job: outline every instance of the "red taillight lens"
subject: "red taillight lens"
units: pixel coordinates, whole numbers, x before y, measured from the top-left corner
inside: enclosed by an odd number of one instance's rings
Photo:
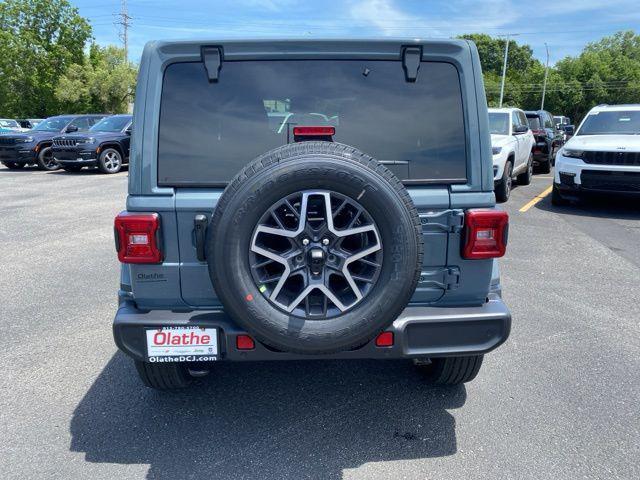
[[[331,126],[296,126],[293,129],[294,138],[296,136],[333,136],[335,133],[335,127]]]
[[[236,338],[236,346],[237,350],[253,350],[255,347],[255,343],[253,339],[248,335],[238,335]]]
[[[465,241],[462,254],[463,258],[470,259],[482,259],[502,257],[505,254],[508,234],[508,215],[505,211],[489,209],[478,209],[474,210],[468,210],[465,215]]]
[[[383,332],[379,334],[375,341],[376,346],[379,347],[389,347],[393,346],[394,342],[394,336],[393,332],[390,332],[386,331],[388,332]]]
[[[159,246],[159,236],[160,218],[157,213],[136,213],[122,212],[115,218],[114,227],[118,257],[122,263],[162,263],[162,252]]]

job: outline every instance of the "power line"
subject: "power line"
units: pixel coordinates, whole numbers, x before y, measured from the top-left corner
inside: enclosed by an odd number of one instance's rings
[[[125,62],[128,62],[128,29],[131,25],[132,17],[128,15],[127,0],[121,0],[121,12],[115,15],[120,18],[114,23],[121,27],[121,32],[119,35],[124,45],[124,52]]]

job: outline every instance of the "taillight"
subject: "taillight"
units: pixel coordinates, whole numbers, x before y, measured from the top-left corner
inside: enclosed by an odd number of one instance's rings
[[[143,263],[161,263],[163,258],[159,243],[160,216],[156,213],[136,213],[122,212],[115,218],[114,229],[119,260],[123,263],[134,263],[138,264]]]
[[[507,212],[501,210],[487,209],[471,209],[466,212],[465,217],[465,240],[462,254],[463,258],[470,259],[482,259],[502,257],[505,254],[508,234],[508,216]]]

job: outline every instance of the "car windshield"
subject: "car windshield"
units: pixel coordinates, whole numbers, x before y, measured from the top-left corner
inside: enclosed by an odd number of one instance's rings
[[[589,114],[576,135],[610,135],[614,134],[627,135],[636,135],[640,134],[640,111],[602,111]]]
[[[57,117],[47,119],[39,123],[33,130],[40,131],[58,132],[62,130],[67,124],[71,119],[71,117]]]
[[[110,117],[106,117],[92,127],[89,131],[96,132],[120,132],[127,126],[131,119],[131,116],[114,116]]]
[[[491,134],[508,135],[509,133],[509,114],[502,112],[489,112],[489,128]]]
[[[541,128],[540,118],[536,116],[534,117],[527,117],[528,122],[531,129],[532,130],[540,130]]]
[[[20,128],[20,126],[17,121],[8,119],[0,119],[0,127],[5,128]]]

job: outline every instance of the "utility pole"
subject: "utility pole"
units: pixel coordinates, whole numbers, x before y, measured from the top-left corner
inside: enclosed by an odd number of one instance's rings
[[[547,80],[548,75],[549,57],[549,51],[547,43],[545,41],[546,55],[546,63],[544,80],[543,87],[541,106],[540,110],[544,110],[544,106],[546,90]]]
[[[506,36],[505,52],[504,57],[502,76],[501,87],[500,93],[499,108],[502,108],[504,93],[505,81],[508,55],[510,35],[508,33]]]
[[[124,46],[124,53],[125,61],[128,61],[128,29],[131,25],[130,21],[133,18],[128,15],[127,0],[121,0],[121,11],[115,16],[119,18],[114,24],[121,26],[121,33],[119,34],[120,38],[123,42]]]

